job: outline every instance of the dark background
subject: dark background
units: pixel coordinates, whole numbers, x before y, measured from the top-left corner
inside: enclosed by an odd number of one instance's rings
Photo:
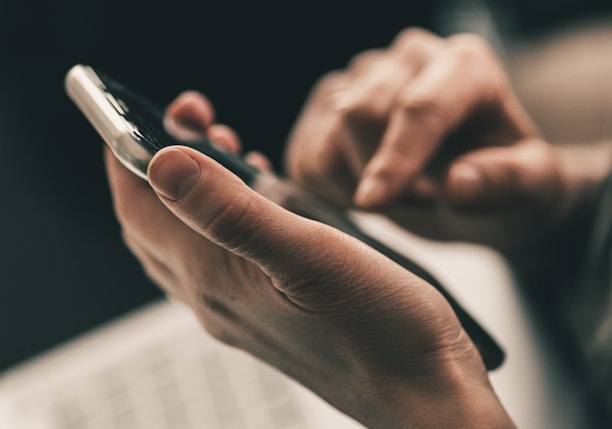
[[[257,2],[160,1],[110,0],[99,2],[57,0],[53,2],[3,2],[0,9],[0,169],[2,208],[0,216],[0,371],[161,295],[146,278],[137,262],[123,246],[112,210],[102,159],[102,141],[63,92],[63,76],[74,63],[94,65],[164,105],[183,89],[197,89],[207,94],[216,106],[218,120],[237,129],[246,148],[265,151],[279,169],[284,141],[312,84],[325,72],[344,66],[353,55],[365,49],[386,46],[401,29],[414,24],[436,30],[433,6],[423,6],[421,2],[361,2],[293,3],[266,9]],[[605,2],[522,2],[514,3],[518,27],[527,35],[546,30],[547,25],[607,6]]]

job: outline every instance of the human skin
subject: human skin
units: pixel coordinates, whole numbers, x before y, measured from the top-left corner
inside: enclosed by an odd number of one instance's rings
[[[474,35],[460,34],[445,39],[421,29],[409,29],[399,34],[388,48],[368,51],[356,56],[345,69],[326,74],[315,86],[290,136],[285,165],[290,176],[322,197],[341,206],[383,211],[407,228],[434,239],[472,241],[492,246],[516,261],[530,259],[529,252],[558,247],[568,228],[591,211],[603,180],[610,170],[610,144],[552,145],[545,141],[519,102],[500,63],[486,42]]]
[[[444,298],[430,285],[362,243],[330,227],[292,214],[251,190],[233,174],[203,154],[182,146],[161,150],[150,163],[147,183],[128,172],[107,150],[106,162],[114,203],[126,243],[141,262],[147,274],[171,296],[190,307],[210,334],[223,342],[245,350],[296,379],[337,408],[372,428],[487,427],[514,427],[492,389],[481,358]],[[215,124],[211,105],[200,94],[186,93],[168,108],[168,120],[200,130],[226,149],[236,152],[241,144],[230,128]],[[265,161],[260,155],[248,157],[265,169]]]
[[[489,384],[483,363],[444,299],[429,285],[357,241],[329,227],[296,216],[260,197],[226,170],[202,154],[178,146],[160,151],[150,164],[148,184],[129,173],[107,152],[107,167],[116,210],[126,242],[148,273],[169,295],[189,305],[213,337],[243,349],[280,369],[368,427],[514,427]],[[508,250],[525,244],[510,241],[519,226],[556,232],[592,201],[608,164],[578,148],[560,151],[543,141],[511,90],[500,66],[486,44],[470,35],[441,39],[421,30],[411,30],[400,35],[389,49],[362,54],[344,71],[325,76],[316,87],[294,129],[287,154],[287,172],[298,181],[339,205],[384,210],[413,229],[440,233],[440,238],[468,238]],[[167,121],[187,125],[231,151],[240,151],[240,141],[230,128],[214,123],[213,107],[203,96],[192,92],[181,95],[168,109]],[[448,146],[452,149],[433,177],[425,172]],[[262,169],[270,168],[264,157],[253,153],[246,157]]]

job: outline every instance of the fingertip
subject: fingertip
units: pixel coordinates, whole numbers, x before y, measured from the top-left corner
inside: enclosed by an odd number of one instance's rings
[[[207,134],[210,141],[223,150],[236,154],[240,152],[242,149],[241,143],[239,137],[233,129],[223,124],[214,124],[209,127]]]
[[[381,178],[377,176],[367,176],[362,179],[357,188],[354,195],[354,202],[356,206],[364,209],[371,210],[379,208],[387,204],[389,196],[389,191],[387,183]]]
[[[201,165],[192,157],[180,148],[176,147],[169,147],[158,152],[150,162],[147,174],[149,182],[157,194],[171,201],[178,201],[185,197],[198,181],[202,171]]]
[[[273,170],[271,161],[263,154],[257,151],[251,151],[245,155],[245,162],[254,167],[262,171],[269,172]]]
[[[356,206],[368,210],[380,210],[386,208],[395,198],[399,197],[403,190],[409,187],[413,181],[413,174],[406,168],[406,164],[397,159],[390,158],[390,152],[386,151],[379,151],[371,159],[363,171],[362,176],[355,192],[353,200]]]
[[[160,201],[182,222],[194,231],[226,250],[254,260],[255,254],[260,255],[262,259],[273,258],[272,253],[277,246],[276,241],[269,238],[274,234],[278,234],[286,227],[287,211],[254,191],[235,175],[211,158],[191,148],[180,146],[166,148],[157,153],[149,165],[148,178]],[[289,222],[301,219],[295,216]],[[294,232],[296,228],[291,228],[287,231]]]
[[[450,168],[447,174],[446,185],[446,191],[447,197],[451,205],[459,207],[468,207],[477,203],[484,196],[486,189],[485,177],[482,170],[477,166],[466,162],[462,162],[454,165]]]
[[[166,117],[176,122],[181,126],[196,132],[205,133],[207,128],[214,120],[214,110],[209,100],[202,94],[196,91],[190,90],[182,93],[172,102],[168,106],[166,110]]]

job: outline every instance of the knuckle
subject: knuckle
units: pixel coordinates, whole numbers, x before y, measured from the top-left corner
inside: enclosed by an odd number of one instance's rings
[[[337,115],[340,120],[344,118],[348,112],[352,111],[356,102],[350,89],[346,88],[339,88],[334,91],[327,94],[323,101],[323,105],[325,106],[327,111]]]
[[[348,69],[357,72],[370,68],[373,64],[377,63],[384,54],[382,50],[376,49],[370,49],[362,52],[353,57],[348,66]]]
[[[507,84],[506,74],[502,68],[495,52],[488,42],[480,36],[469,33],[462,33],[451,37],[451,44],[453,53],[460,68],[480,77],[478,81],[482,90],[494,95],[503,92]]]
[[[320,79],[316,84],[307,105],[312,109],[314,107],[315,111],[320,111],[336,113],[341,115],[349,106],[352,100],[349,80],[345,73],[339,72],[332,72]]]
[[[344,109],[340,117],[345,127],[351,128],[356,125],[370,125],[374,122],[383,122],[386,120],[392,98],[380,95],[389,92],[387,89],[388,83],[380,81],[378,82],[371,82],[367,90],[362,91],[360,96],[349,98],[345,103]]]
[[[401,95],[397,101],[397,109],[405,115],[420,122],[425,122],[428,127],[434,127],[441,126],[444,122],[443,104],[440,95],[429,92],[420,91],[418,92],[411,92]]]
[[[347,78],[344,72],[336,70],[328,73],[324,75],[316,82],[314,86],[313,93],[315,98],[321,97],[325,97],[329,94],[334,92],[338,90],[338,88],[344,88]]]
[[[389,87],[394,84],[389,82],[389,73],[382,75],[373,70],[379,67],[386,67],[386,63],[380,62],[375,66],[370,67],[371,72],[365,72],[358,77],[359,84],[352,82],[345,76],[334,76],[319,83],[312,100],[320,111],[328,112],[331,116],[331,127],[344,127],[355,119],[381,118],[388,110],[389,97],[380,96],[389,92]]]
[[[416,44],[423,45],[437,37],[427,30],[423,28],[417,27],[411,27],[401,31],[396,37],[393,42],[393,46],[399,46],[397,47],[406,46],[410,46]]]

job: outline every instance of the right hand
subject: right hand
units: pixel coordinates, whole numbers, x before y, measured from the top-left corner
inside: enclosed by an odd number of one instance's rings
[[[531,232],[544,232],[542,224],[559,225],[569,216],[575,205],[575,186],[568,174],[564,159],[553,146],[541,140],[534,125],[518,101],[498,60],[484,41],[473,35],[460,34],[444,39],[422,30],[410,29],[399,35],[389,48],[362,53],[354,59],[346,70],[327,75],[316,86],[292,132],[286,157],[286,167],[288,174],[319,195],[340,205],[372,210],[385,210],[405,226],[430,237],[442,239],[464,239],[493,245],[500,248],[516,247],[519,236],[532,236]]]

